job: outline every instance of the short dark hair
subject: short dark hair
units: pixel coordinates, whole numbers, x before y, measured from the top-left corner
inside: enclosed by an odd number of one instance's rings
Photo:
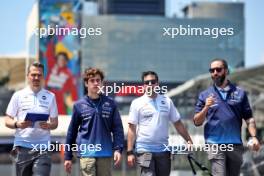
[[[145,71],[147,72],[143,72],[141,78],[142,82],[143,82],[145,77],[149,75],[154,75],[156,79],[156,81],[159,81],[158,74],[156,72],[152,71]]]
[[[32,62],[30,65],[29,65],[27,70],[27,74],[29,74],[31,66],[32,67],[34,67],[41,68],[43,73],[44,73],[44,65],[41,63],[37,61]]]
[[[104,80],[104,73],[98,68],[94,68],[90,67],[90,68],[85,69],[83,76],[84,83],[85,82],[87,81],[91,78],[96,76],[94,75],[98,75],[100,76],[102,81]]]
[[[213,59],[210,63],[210,66],[213,62],[218,61],[222,62],[223,65],[225,69],[228,69],[228,64],[226,60],[224,59],[218,58]]]
[[[65,52],[59,52],[58,54],[57,52],[56,59],[57,61],[58,56],[62,55],[68,62],[69,60],[69,58],[67,53]]]

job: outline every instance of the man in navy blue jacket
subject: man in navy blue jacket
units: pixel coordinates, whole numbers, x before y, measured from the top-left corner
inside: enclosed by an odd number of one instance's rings
[[[246,121],[249,133],[252,138],[252,149],[257,151],[261,147],[256,136],[256,126],[248,100],[248,98],[245,91],[231,83],[227,78],[228,72],[228,65],[226,61],[222,59],[216,59],[211,62],[209,71],[214,84],[206,90],[200,93],[195,109],[194,123],[198,126],[203,124],[204,121],[206,121],[204,129],[205,142],[212,146],[217,146],[218,150],[215,153],[210,150],[208,153],[208,157],[210,161],[213,175],[222,176],[239,176],[240,172],[240,167],[242,163],[243,145],[242,147],[241,133],[242,119]]]
[[[72,151],[78,150],[77,154],[80,159],[81,175],[98,176],[111,176],[111,162],[114,151],[114,157],[115,165],[119,164],[121,160],[121,154],[123,149],[124,139],[124,135],[122,123],[116,104],[112,99],[100,93],[103,79],[104,79],[104,75],[102,71],[96,68],[90,68],[85,70],[84,77],[84,83],[87,90],[88,94],[74,104],[72,118],[69,127],[67,135],[65,153],[65,162],[64,164],[66,172],[70,173],[72,164]]]

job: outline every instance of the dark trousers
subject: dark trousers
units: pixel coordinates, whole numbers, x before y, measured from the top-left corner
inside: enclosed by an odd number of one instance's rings
[[[16,175],[19,176],[48,176],[50,175],[51,165],[51,159],[50,155],[46,152],[32,151],[32,149],[21,147],[16,147],[16,153],[15,157],[16,165]]]
[[[170,152],[160,152],[156,153],[152,153],[152,155],[149,166],[148,167],[144,166],[142,166],[142,163],[144,159],[144,153],[141,153],[137,155],[137,163],[139,164],[140,170],[140,175],[143,176],[168,176],[170,175],[171,165],[171,156]]]
[[[243,160],[243,153],[244,149],[242,145],[234,145],[233,151],[221,151],[219,150],[216,152],[209,151],[208,154],[208,159],[210,160],[211,166],[211,171],[213,176],[239,176],[240,174],[240,168],[242,164]]]

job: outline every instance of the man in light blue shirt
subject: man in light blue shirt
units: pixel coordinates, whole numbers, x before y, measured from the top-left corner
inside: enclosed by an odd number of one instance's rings
[[[149,175],[162,176],[169,176],[171,167],[170,152],[166,148],[168,145],[168,136],[169,122],[172,122],[179,133],[187,142],[187,143],[192,144],[192,141],[188,133],[180,120],[180,116],[172,101],[168,96],[162,95],[158,93],[158,76],[155,72],[151,71],[147,71],[142,73],[142,80],[144,84],[145,91],[144,95],[134,100],[131,105],[130,110],[128,121],[129,125],[128,134],[128,149],[127,147],[128,164],[132,167],[135,163],[135,158],[133,150],[134,143],[135,141],[135,150],[138,156],[138,161],[140,168],[141,176]]]
[[[42,88],[44,80],[43,75],[44,71],[44,67],[41,63],[35,62],[29,66],[27,76],[29,86],[25,88],[14,93],[10,101],[6,111],[5,123],[7,127],[16,130],[15,134],[14,149],[13,151],[16,155],[16,172],[18,176],[28,176],[33,175],[44,176],[49,175],[51,168],[51,159],[47,151],[49,147],[50,142],[50,130],[56,129],[58,124],[58,114],[56,102],[54,94]],[[35,115],[36,117],[43,116],[43,115],[48,117],[48,121],[41,121],[33,122],[26,119],[26,117],[29,113]]]

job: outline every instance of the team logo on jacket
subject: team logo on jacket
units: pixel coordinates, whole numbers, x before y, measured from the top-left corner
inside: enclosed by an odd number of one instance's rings
[[[111,114],[112,108],[113,107],[111,107],[109,102],[105,102],[102,106],[102,117],[105,118],[109,118]]]
[[[153,117],[153,114],[144,114],[144,118],[149,118]]]
[[[145,108],[144,110],[143,108],[142,114],[144,118],[149,118],[153,117],[154,114],[151,108]]]
[[[167,109],[168,108],[166,102],[163,100],[161,100],[160,107],[162,109]]]
[[[105,102],[102,106],[102,110],[104,111],[108,111],[111,112],[112,108],[113,107],[111,107],[109,102]]]
[[[89,108],[90,107],[86,104],[82,104],[80,105],[81,109],[83,109],[84,110]]]
[[[46,100],[47,98],[44,94],[42,97],[43,100]]]
[[[240,102],[241,100],[241,96],[239,96],[239,92],[237,91],[233,92],[232,92],[230,96],[231,98],[230,97],[231,101],[237,102]]]
[[[104,102],[104,104],[102,105],[109,106],[110,106],[110,103],[108,102]]]

